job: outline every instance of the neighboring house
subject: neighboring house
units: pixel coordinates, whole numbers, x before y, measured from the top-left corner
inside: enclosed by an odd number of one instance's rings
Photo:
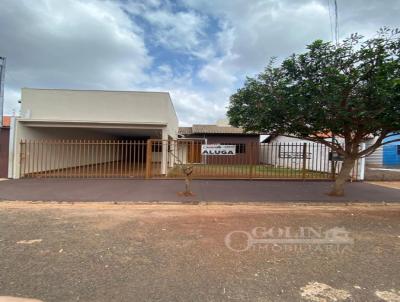
[[[15,127],[12,165],[10,175],[14,178],[20,178],[23,171],[28,167],[31,173],[39,173],[48,165],[54,170],[67,169],[75,165],[72,158],[77,151],[77,145],[72,144],[65,154],[61,154],[65,148],[61,150],[61,141],[84,140],[111,140],[121,142],[128,140],[141,140],[145,142],[149,139],[177,139],[178,121],[169,93],[161,92],[115,91],[85,90],[47,89],[37,89],[23,88],[21,96],[21,117],[17,118]],[[79,163],[80,166],[97,164],[102,162],[107,163],[112,154],[113,161],[126,161],[133,162],[139,159],[143,162],[146,156],[146,148],[136,150],[135,158],[119,150],[111,149],[96,155],[86,154]],[[167,160],[168,146],[164,145],[154,152],[163,154],[159,158],[161,162],[161,174],[165,174],[167,170]],[[31,141],[38,142],[38,146],[34,146],[21,151],[21,141]],[[52,145],[41,144],[48,141],[57,142]],[[92,145],[92,152],[97,150]],[[21,162],[25,167],[21,168]]]
[[[400,168],[400,141],[395,142],[389,143],[383,146],[382,145],[383,151],[383,166],[386,167]],[[386,142],[398,139],[400,140],[400,134],[396,135],[388,138],[383,141]]]
[[[224,121],[219,121],[216,125],[196,124],[191,127],[180,127],[179,132],[181,151],[177,151],[185,163],[187,161],[195,163],[220,164],[258,164],[259,156],[259,134],[253,133],[245,133],[243,129],[230,126]],[[212,155],[201,155],[201,145],[235,145],[235,155],[230,156]],[[182,143],[187,140],[187,144]]]
[[[373,152],[373,153],[366,157],[366,165],[370,167],[382,167],[383,163],[383,148],[382,146],[378,148]],[[366,141],[366,147],[368,147],[375,143],[377,138],[373,138]]]
[[[3,116],[3,120],[2,127],[0,127],[0,178],[7,178],[8,176],[8,172],[9,150],[9,142],[10,130],[11,116]]]
[[[366,180],[400,180],[400,141],[384,145],[380,147],[373,153],[366,158]],[[372,138],[366,142],[367,147],[371,145],[376,142],[377,137]],[[389,140],[400,139],[400,135],[396,135],[398,136],[393,136],[386,139],[383,141],[385,142]]]
[[[320,143],[316,143],[306,140],[281,135],[275,136],[271,135],[263,140],[261,143],[260,161],[266,165],[271,165],[275,167],[281,167],[298,169],[304,166],[306,170],[319,172],[330,173],[334,170],[337,174],[341,168],[341,161],[336,161],[332,162],[332,153],[330,148]],[[363,179],[364,175],[363,168],[363,162],[361,159],[351,174],[358,179]],[[331,140],[330,135],[324,134],[320,136],[327,140]],[[339,142],[343,142],[343,138],[338,137],[336,138]]]
[[[396,141],[398,142],[393,142],[382,146],[375,150],[372,154],[367,157],[366,162],[367,166],[373,167],[396,168],[400,168],[400,141]],[[383,143],[394,140],[400,139],[400,134],[384,139]],[[366,144],[367,147],[375,143],[378,137],[374,137],[367,141]]]

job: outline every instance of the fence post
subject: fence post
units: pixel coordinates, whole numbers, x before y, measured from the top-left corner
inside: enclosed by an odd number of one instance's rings
[[[194,161],[195,153],[195,142],[193,139],[191,142],[191,148],[190,159],[190,163],[193,164],[195,160]]]
[[[147,140],[146,157],[146,171],[145,178],[147,179],[151,178],[152,174],[152,166],[151,168],[152,160],[152,145],[153,141],[150,139]]]
[[[302,162],[302,178],[305,179],[306,177],[306,169],[307,153],[307,143],[303,143],[303,147]]]
[[[250,153],[250,173],[249,178],[252,179],[253,177],[254,168],[253,157],[254,157],[253,155],[254,149],[253,151],[254,147],[253,149],[254,144],[251,141],[250,143],[250,151],[249,149]]]
[[[22,178],[25,173],[26,162],[26,139],[24,142],[21,138],[20,145],[20,150],[19,167],[19,178]],[[22,173],[23,171],[24,173]]]
[[[334,158],[334,152],[332,148],[331,150],[331,176],[332,180],[335,180],[336,168],[335,162],[333,156]]]

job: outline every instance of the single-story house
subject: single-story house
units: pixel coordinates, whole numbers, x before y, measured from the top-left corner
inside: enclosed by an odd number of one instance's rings
[[[145,171],[146,158],[153,156],[160,165],[160,174],[166,174],[168,162],[168,146],[164,144],[149,154],[146,148],[146,144],[149,139],[172,140],[177,138],[178,128],[178,119],[169,94],[165,92],[80,90],[57,89],[41,89],[23,88],[21,95],[21,112],[15,123],[13,145],[11,149],[12,162],[9,175],[13,178],[18,178],[30,175],[39,175],[43,173],[59,173],[60,177],[65,175],[80,176],[76,170],[95,171],[100,170],[104,177],[112,175],[118,177],[122,175],[131,176],[129,169],[138,169],[140,164],[141,172]],[[131,141],[140,142],[135,144]]]
[[[291,137],[283,135],[270,135],[261,141],[260,162],[266,165],[270,165],[277,167],[296,169],[303,167],[307,170],[312,171],[326,173],[330,173],[334,170],[336,174],[340,171],[342,162],[339,156],[332,152],[330,148],[320,143],[316,143],[306,140]],[[361,158],[352,173],[353,178],[364,179],[364,168],[365,160]],[[330,140],[333,138],[328,134],[320,134],[326,140]],[[342,143],[343,139],[344,138],[336,137],[335,139]],[[332,156],[334,157],[332,162]]]
[[[389,143],[380,147],[373,153],[366,158],[366,180],[400,180],[400,141],[395,142]],[[374,137],[367,141],[366,144],[367,147],[375,143],[377,138],[378,137]],[[392,136],[384,140],[384,142],[400,139],[400,135]]]
[[[400,168],[400,141],[395,142],[389,143],[383,146],[383,164],[384,166]],[[388,141],[387,142],[398,139],[400,140],[400,134],[386,139],[385,138],[384,142]]]
[[[8,168],[9,154],[9,150],[10,130],[11,116],[3,116],[1,128],[0,126],[0,178],[7,178],[8,176]]]
[[[223,164],[258,164],[259,154],[259,133],[247,133],[241,128],[230,126],[225,120],[221,120],[214,124],[196,124],[190,127],[179,127],[179,139],[182,151],[179,153],[183,155],[183,161],[187,160],[192,163]],[[208,153],[204,149],[202,153],[202,145],[234,146],[234,155],[227,156]],[[183,142],[187,142],[186,146]],[[187,154],[187,159],[184,155]]]
[[[366,166],[373,168],[389,168],[400,169],[400,141],[390,142],[392,143],[387,143],[391,141],[400,139],[400,134],[396,134],[398,135],[393,135],[383,140],[383,142],[388,144],[383,145],[376,149],[373,153],[366,157]],[[375,143],[378,137],[372,137],[365,142],[367,148]]]

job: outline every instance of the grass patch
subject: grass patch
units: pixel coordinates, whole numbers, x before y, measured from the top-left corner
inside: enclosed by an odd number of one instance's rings
[[[330,173],[306,170],[303,175],[303,170],[299,169],[294,169],[282,167],[275,167],[267,165],[218,165],[194,164],[192,178],[200,177],[217,177],[248,178],[252,177],[257,178],[303,178],[320,179],[325,179],[330,177]],[[168,177],[183,177],[184,175],[181,168],[181,165],[176,165],[168,171]]]

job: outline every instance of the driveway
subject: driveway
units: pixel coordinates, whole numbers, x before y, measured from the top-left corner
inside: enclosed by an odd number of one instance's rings
[[[293,206],[147,205],[91,203],[66,204],[1,202],[0,207],[0,296],[26,297],[47,302],[78,301],[92,302],[171,301],[320,301],[400,301],[400,206],[396,204],[384,206]]]
[[[142,180],[108,179],[24,179],[20,180],[9,180],[0,182],[0,200],[37,201],[115,201],[119,202],[123,201],[148,202],[160,201],[187,202],[227,202],[231,203],[244,202],[325,202],[400,202],[400,191],[393,188],[388,188],[368,183],[357,182],[347,184],[345,197],[331,197],[325,194],[330,191],[331,182],[323,181],[292,181],[228,180],[193,180],[192,191],[196,194],[191,197],[179,196],[179,192],[184,190],[184,180]]]

